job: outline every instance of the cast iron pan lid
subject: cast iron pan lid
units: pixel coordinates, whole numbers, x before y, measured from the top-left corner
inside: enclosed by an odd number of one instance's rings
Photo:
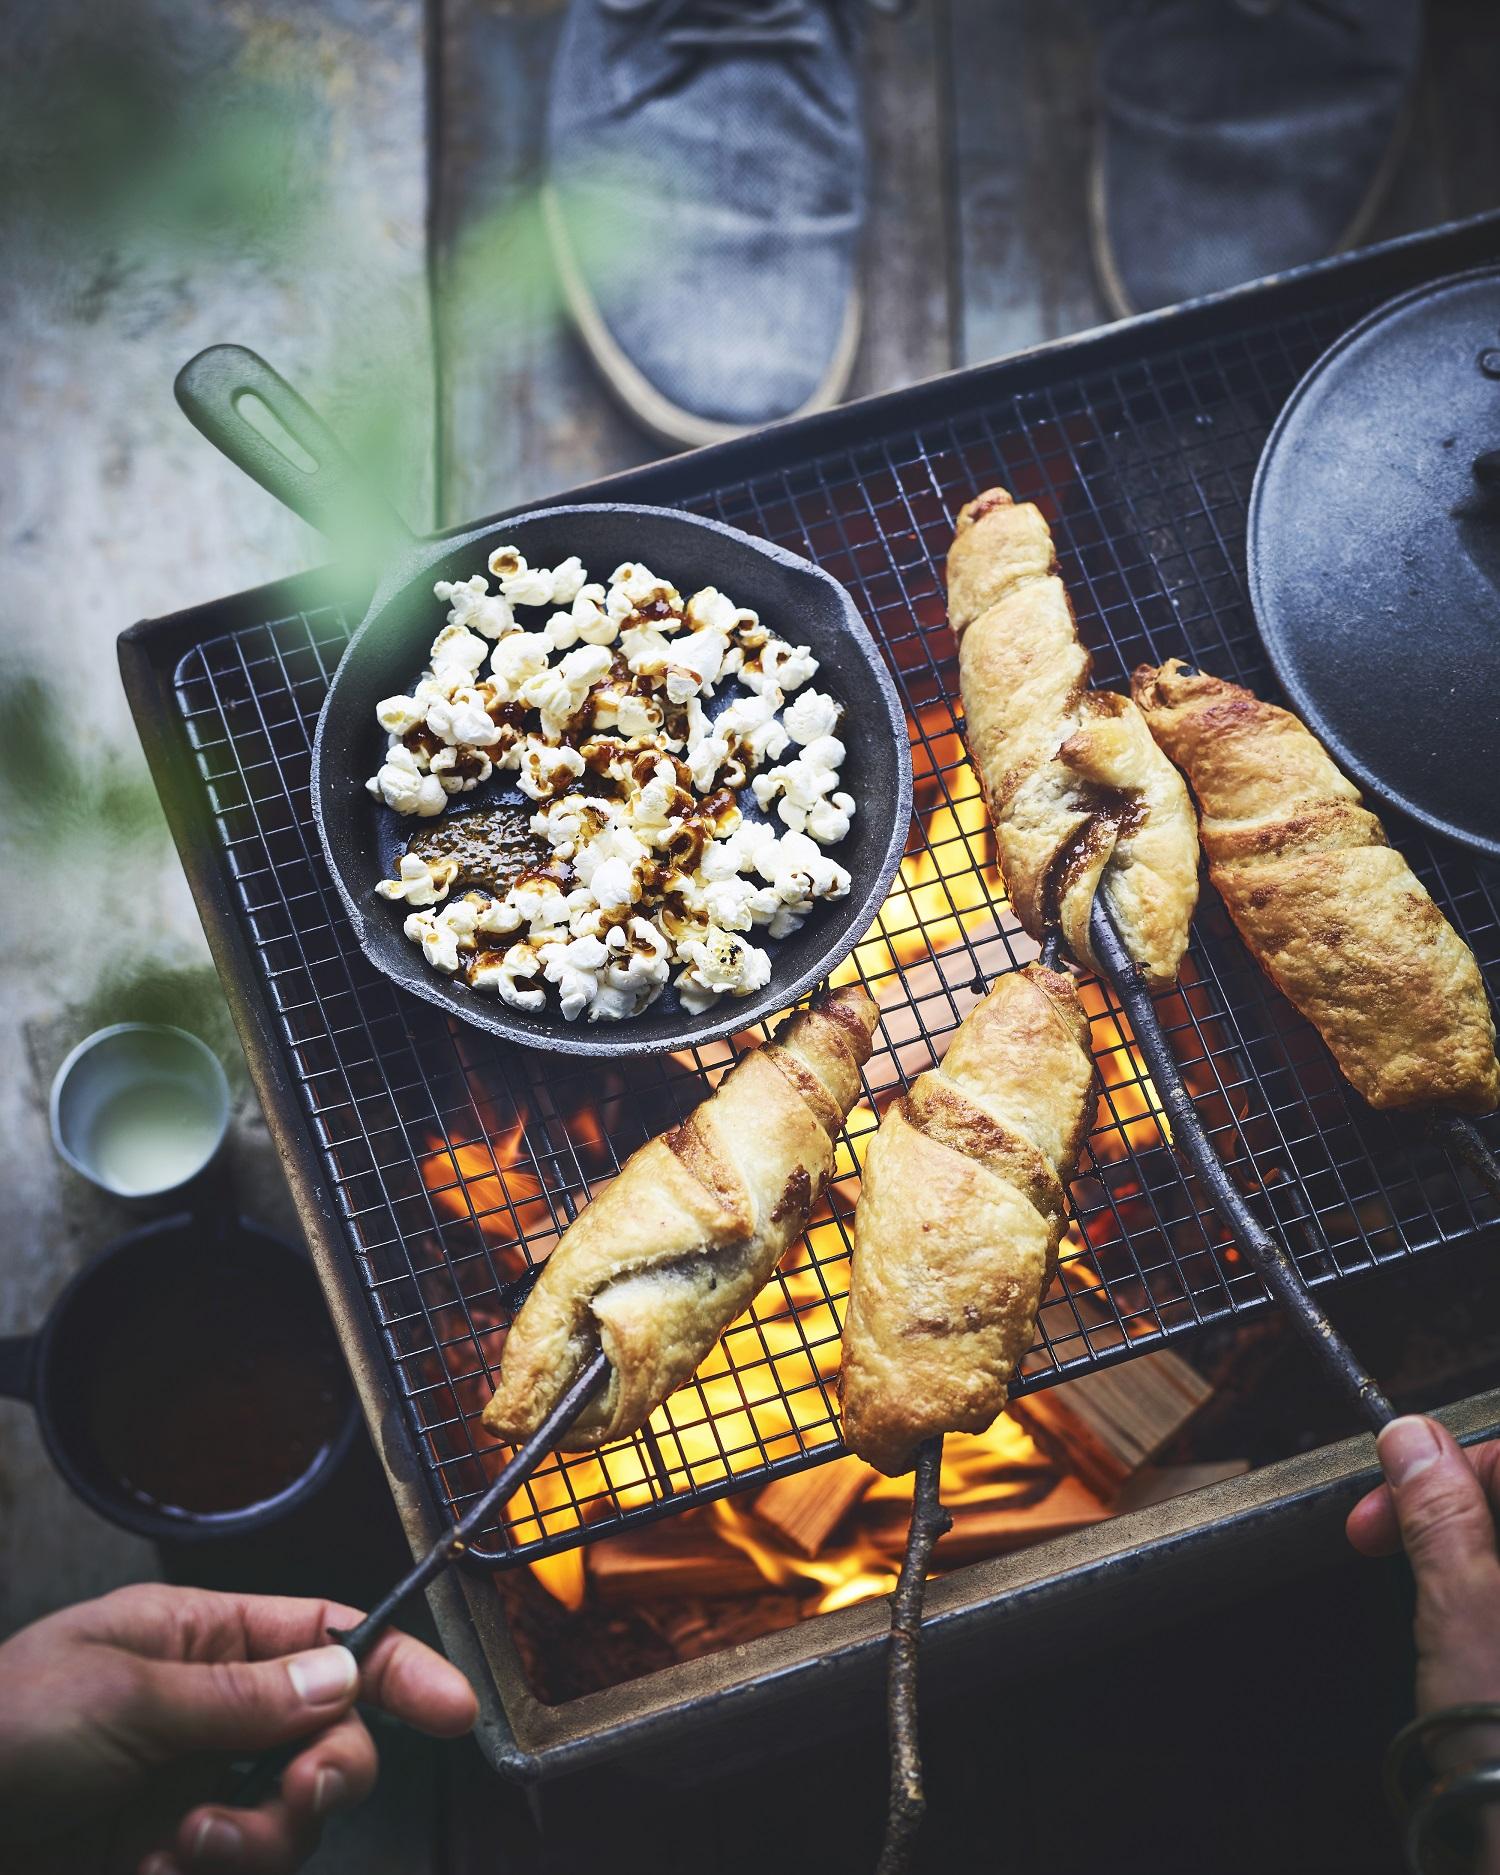
[[[1295,708],[1353,779],[1411,817],[1481,852],[1500,859],[1500,267],[1454,276],[1392,301],[1355,326],[1318,361],[1293,393],[1267,442],[1251,496],[1247,548],[1250,594],[1276,671]]]

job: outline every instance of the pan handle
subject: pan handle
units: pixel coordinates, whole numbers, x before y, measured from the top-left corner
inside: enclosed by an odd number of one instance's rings
[[[37,1334],[0,1337],[0,1397],[30,1402],[35,1402]]]
[[[287,507],[341,545],[383,561],[412,538],[410,530],[369,483],[354,460],[311,406],[259,355],[240,345],[220,344],[201,351],[183,366],[173,384],[177,401],[193,425],[227,457]]]

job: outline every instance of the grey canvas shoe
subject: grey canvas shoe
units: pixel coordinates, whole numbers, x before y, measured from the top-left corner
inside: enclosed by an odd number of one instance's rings
[[[1125,8],[1104,38],[1100,69],[1100,116],[1090,200],[1091,235],[1102,287],[1118,314],[1159,307],[1315,259],[1358,243],[1381,201],[1396,165],[1421,56],[1421,0],[1147,0]]]
[[[848,382],[861,322],[855,270],[864,208],[865,157],[855,65],[862,0],[571,0],[551,80],[544,210],[558,273],[573,319],[596,365],[635,418],[672,446],[695,446],[838,401]]]

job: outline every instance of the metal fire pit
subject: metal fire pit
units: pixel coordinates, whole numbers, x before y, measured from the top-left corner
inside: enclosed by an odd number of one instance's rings
[[[594,1187],[649,1135],[682,1117],[750,1037],[669,1058],[601,1064],[530,1055],[456,1024],[378,977],[358,952],[317,846],[308,803],[309,750],[318,710],[363,599],[311,574],[133,627],[120,640],[124,680],[364,1404],[414,1545],[460,1514],[500,1456],[477,1423],[509,1319],[531,1270]],[[902,878],[854,961],[884,1017],[852,1136],[939,1051],[986,981],[1032,953],[999,896],[984,816],[955,725],[956,674],[940,571],[959,506],[994,481],[1046,511],[1100,685],[1121,687],[1134,663],[1179,655],[1275,694],[1243,585],[1245,505],[1262,442],[1297,377],[1332,340],[1384,297],[1500,255],[1500,217],[1491,215],[621,476],[570,496],[677,504],[772,538],[814,559],[849,586],[896,673],[910,715],[918,810]],[[1343,1086],[1319,1040],[1268,987],[1210,898],[1200,913],[1183,992],[1160,1000],[1189,1081],[1243,1187],[1286,1234],[1311,1284],[1345,1282],[1492,1224],[1495,1208],[1411,1124],[1373,1115]],[[836,1369],[856,1163],[846,1138],[826,1205],[753,1312],[636,1440],[549,1464],[480,1545],[478,1562],[507,1567],[838,1455]],[[1163,1344],[1266,1301],[1186,1182],[1149,1113],[1138,1068],[1101,990],[1093,1035],[1109,1087],[1073,1198],[1077,1224],[1017,1388],[1025,1392]],[[436,1595],[446,1642],[486,1688],[488,1739],[497,1762],[534,1774],[677,1723],[705,1698],[738,1700],[802,1679],[840,1689],[871,1670],[885,1611],[861,1608],[556,1709],[539,1706],[522,1681],[492,1582],[473,1574]],[[1251,1531],[1282,1544],[1289,1524],[1344,1503],[1371,1450],[1358,1441],[1011,1559],[954,1573],[932,1593],[936,1651],[1025,1606],[1040,1612],[1095,1578],[1139,1580],[1143,1555],[1166,1565]],[[1395,821],[1390,830],[1500,990],[1499,874]],[[1497,1418],[1489,1399],[1458,1417],[1471,1433]]]

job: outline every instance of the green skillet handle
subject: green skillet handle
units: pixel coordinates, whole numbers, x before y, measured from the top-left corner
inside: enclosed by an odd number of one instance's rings
[[[382,563],[411,543],[411,531],[373,488],[355,461],[309,404],[257,354],[239,345],[211,345],[192,358],[178,373],[174,387],[177,401],[191,422],[226,456],[276,498],[347,551]],[[291,447],[276,439],[278,425]]]

